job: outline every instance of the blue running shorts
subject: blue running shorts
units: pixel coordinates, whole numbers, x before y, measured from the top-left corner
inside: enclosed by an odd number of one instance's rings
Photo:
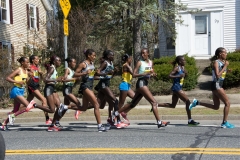
[[[24,96],[25,88],[20,88],[15,86],[11,89],[10,94],[10,98],[14,99],[15,98],[18,96]]]
[[[123,82],[120,83],[119,88],[120,91],[128,91],[129,90],[131,85],[128,83],[123,81]]]

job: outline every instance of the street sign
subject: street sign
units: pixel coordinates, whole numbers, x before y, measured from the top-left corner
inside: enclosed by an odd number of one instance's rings
[[[59,3],[63,12],[65,18],[67,18],[68,15],[71,8],[71,4],[70,4],[69,0],[59,0]]]
[[[64,19],[64,35],[68,36],[68,20],[66,19]]]

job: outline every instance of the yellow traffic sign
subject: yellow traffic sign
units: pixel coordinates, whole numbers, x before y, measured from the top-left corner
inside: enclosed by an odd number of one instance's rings
[[[71,5],[69,0],[59,0],[59,3],[63,12],[65,18],[67,18],[68,15],[71,8]]]
[[[66,19],[64,19],[64,35],[68,36],[69,32],[68,34],[68,20]]]

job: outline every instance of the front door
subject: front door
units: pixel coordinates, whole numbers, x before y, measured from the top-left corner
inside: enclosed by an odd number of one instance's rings
[[[196,56],[205,56],[210,55],[210,38],[211,34],[210,29],[210,18],[209,14],[197,14],[193,16],[194,22],[194,28],[193,26],[194,34],[194,51]]]

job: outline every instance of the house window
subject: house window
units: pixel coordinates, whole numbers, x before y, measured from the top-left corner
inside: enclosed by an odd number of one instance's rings
[[[37,6],[31,4],[27,4],[27,25],[29,29],[35,29],[39,30],[39,12],[38,7],[35,7]]]
[[[12,0],[0,0],[0,21],[8,24],[13,24],[13,20],[12,7]]]
[[[167,49],[175,49],[175,47],[174,43],[175,43],[174,39],[170,37],[169,36],[166,40],[167,44]]]
[[[201,16],[196,16],[195,19],[195,33],[198,34],[207,34],[207,16],[205,15]]]
[[[29,5],[29,12],[28,16],[29,20],[29,28],[31,29],[35,29],[36,27],[36,22],[37,18],[36,17],[36,7],[33,5]]]
[[[7,7],[6,0],[1,0],[1,20],[3,21],[7,21]]]

